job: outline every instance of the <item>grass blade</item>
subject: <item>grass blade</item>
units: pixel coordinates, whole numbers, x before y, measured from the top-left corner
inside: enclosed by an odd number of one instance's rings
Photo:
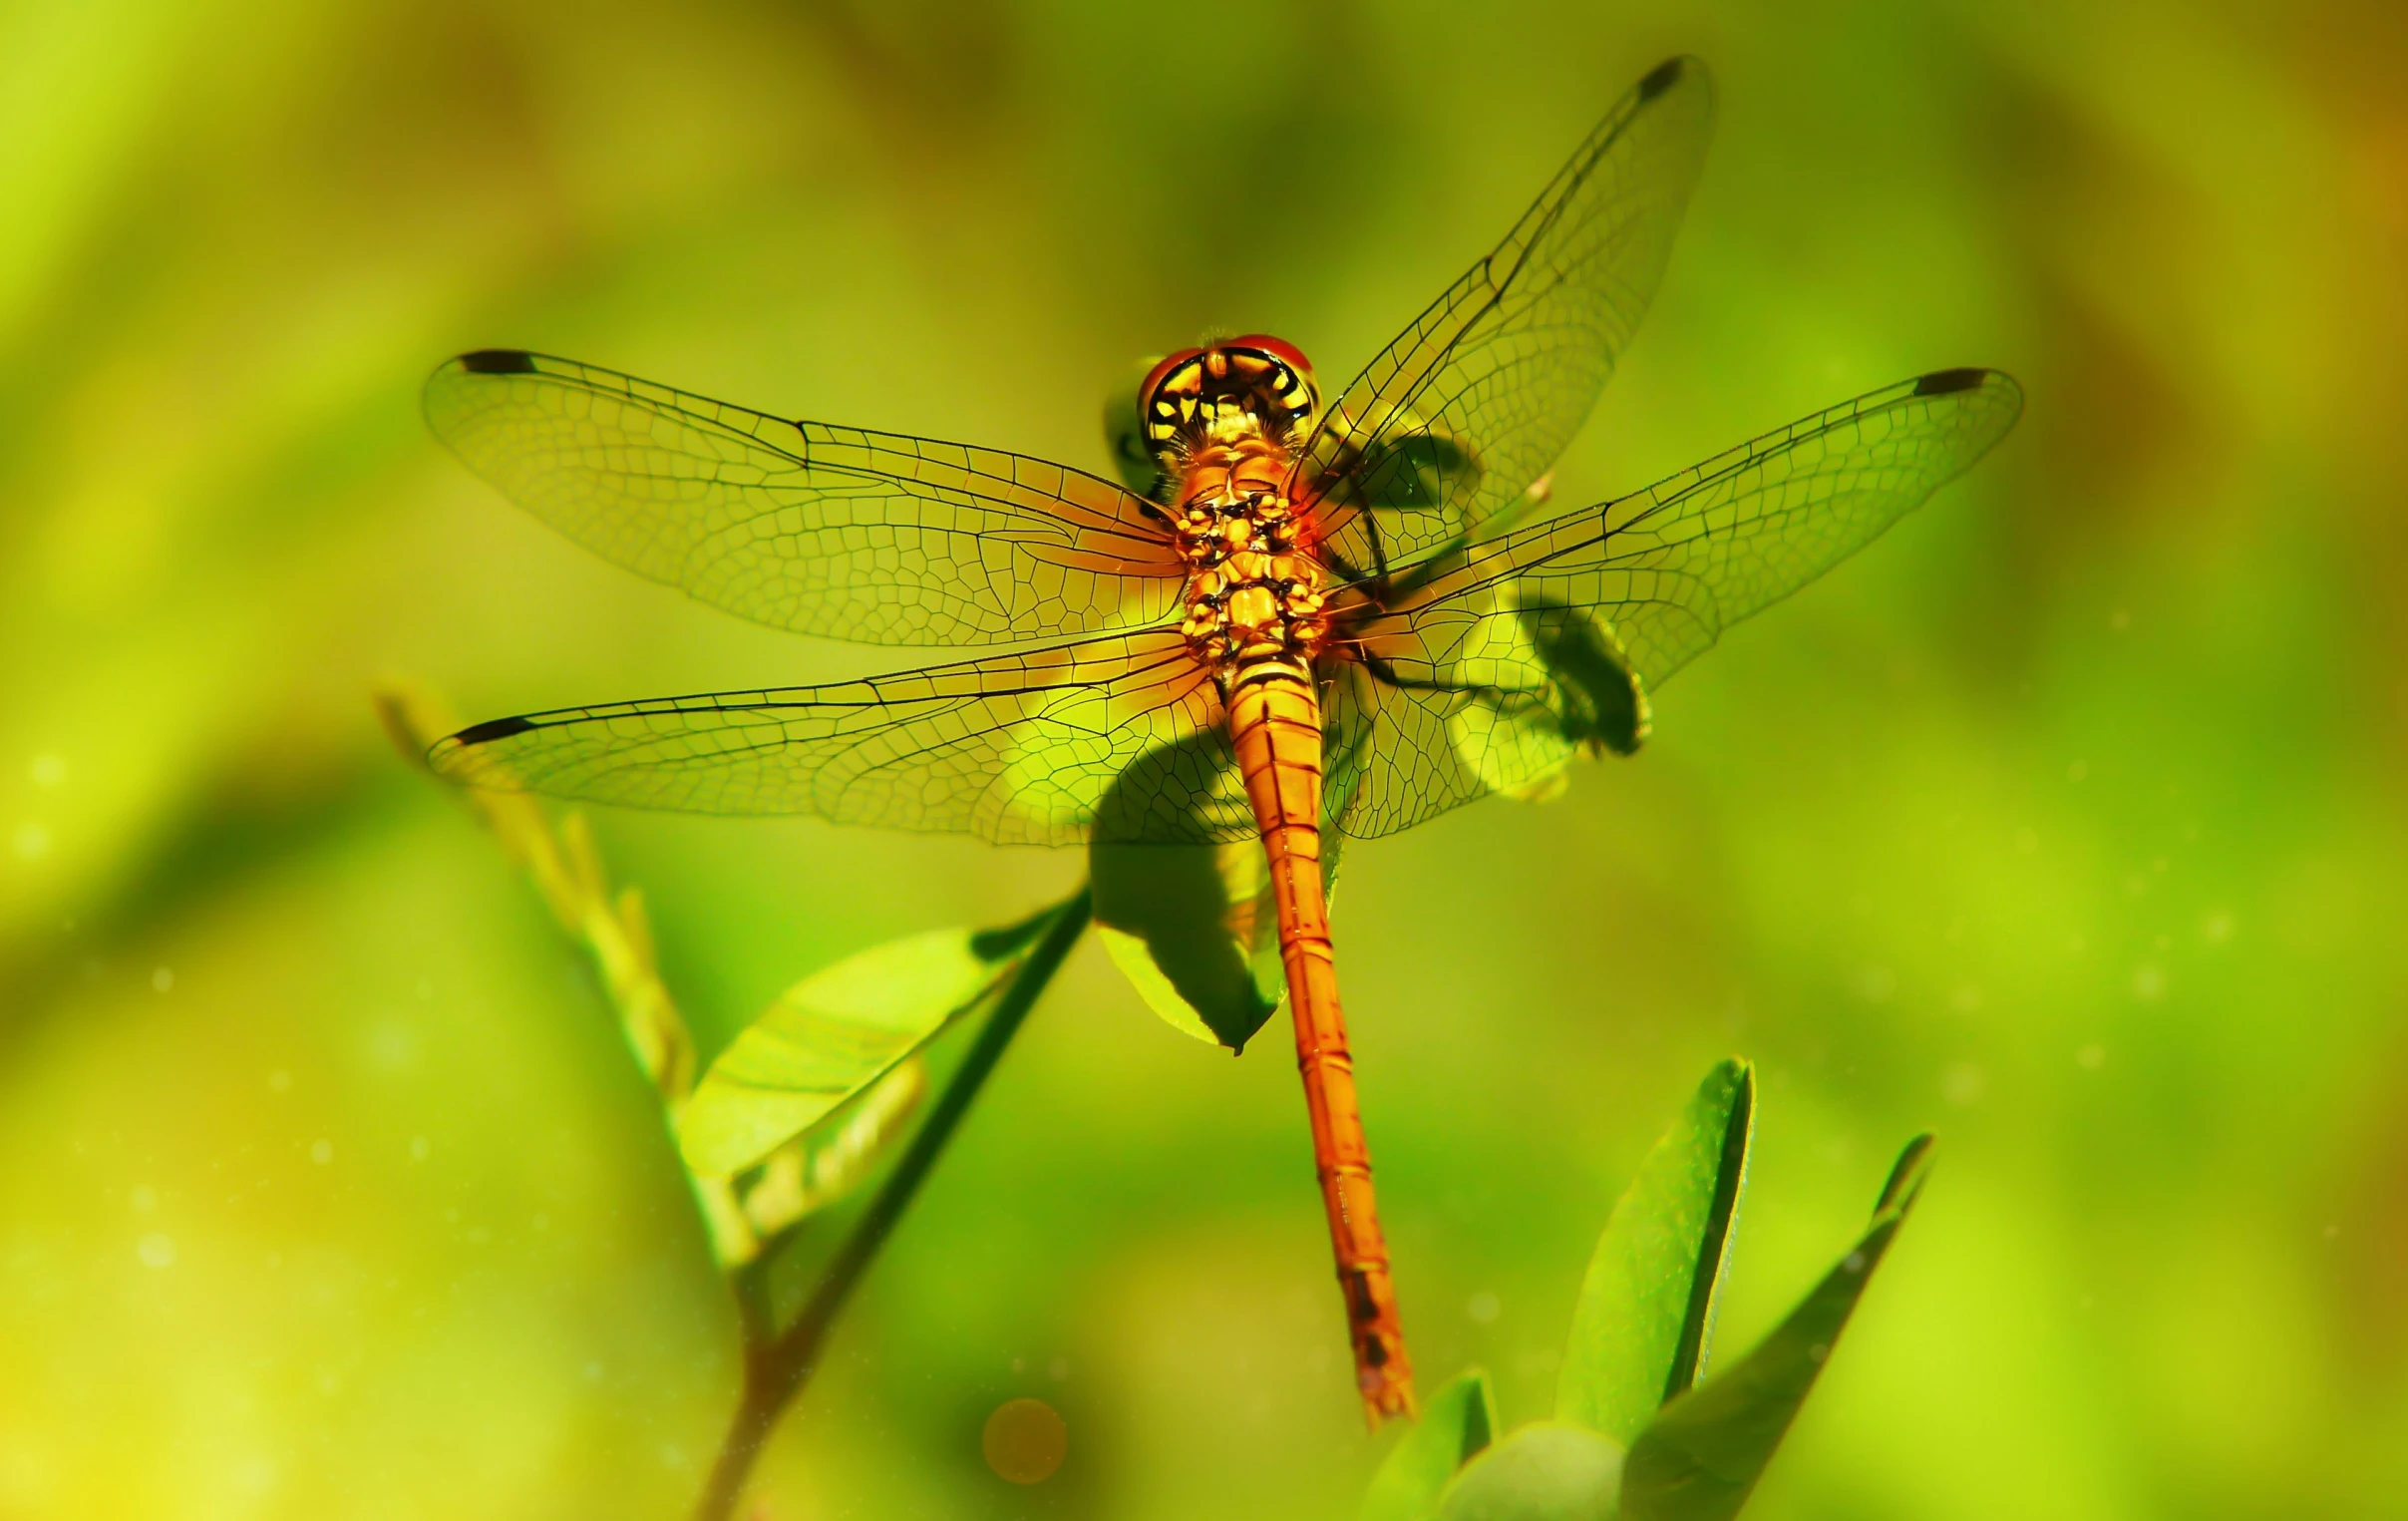
[[[1454,1379],[1426,1403],[1417,1422],[1408,1428],[1374,1476],[1359,1513],[1359,1521],[1424,1521],[1436,1513],[1440,1495],[1458,1470],[1495,1440],[1498,1422],[1493,1391],[1484,1370],[1472,1369]]]
[[[1928,1168],[1931,1140],[1926,1134],[1908,1145],[1890,1177],[1870,1227],[1853,1249],[1762,1343],[1726,1370],[1669,1403],[1633,1444],[1624,1470],[1621,1514],[1629,1521],[1730,1521],[1752,1491],[1822,1369],[1874,1272],[1917,1198]]]
[[[1704,1361],[1744,1180],[1755,1105],[1753,1067],[1729,1058],[1710,1071],[1676,1124],[1657,1144],[1618,1203],[1592,1257],[1576,1310],[1558,1387],[1557,1415],[1629,1444],[1667,1399],[1690,1387]]]

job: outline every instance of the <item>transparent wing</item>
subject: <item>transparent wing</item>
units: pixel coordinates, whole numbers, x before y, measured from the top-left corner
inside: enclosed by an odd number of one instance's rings
[[[1711,126],[1713,89],[1702,63],[1677,57],[1656,68],[1616,104],[1499,246],[1464,274],[1347,386],[1304,451],[1294,488],[1321,498],[1327,547],[1349,570],[1370,575],[1428,553],[1516,508],[1580,428],[1658,287],[1683,208],[1699,174]]]
[[[429,378],[424,405],[432,429],[473,470],[543,521],[615,564],[745,617],[798,632],[874,644],[1008,643],[1154,623],[1177,604],[1183,569],[1170,543],[1128,491],[1070,468],[993,450],[767,416],[591,366],[513,349],[456,357]]]
[[[976,835],[996,843],[1068,844],[1092,838],[1131,843],[1208,843],[1247,838],[1255,831],[1223,730],[1217,690],[1175,630],[1148,630],[830,685],[692,696],[559,710],[482,723],[437,743],[429,758],[440,772],[462,780],[607,804],[712,814],[803,814],[841,823]]]
[[[1789,595],[1862,548],[1975,462],[2007,433],[2021,411],[2021,390],[2001,371],[1963,369],[1933,373],[1869,394],[1770,433],[1628,497],[1479,543],[1397,575],[1386,605],[1354,613],[1347,640],[1360,665],[1332,688],[1333,727],[1370,731],[1355,797],[1341,824],[1350,835],[1385,835],[1488,793],[1530,787],[1583,748],[1633,749],[1646,730],[1646,693],[1712,644],[1722,629]]]

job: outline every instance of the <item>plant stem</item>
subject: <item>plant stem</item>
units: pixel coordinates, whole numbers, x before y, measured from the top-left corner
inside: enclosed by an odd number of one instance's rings
[[[903,1215],[996,1064],[1090,921],[1092,890],[1084,888],[1063,906],[1005,991],[968,1052],[892,1172],[825,1270],[808,1304],[791,1327],[779,1334],[752,1314],[744,1318],[746,1336],[742,1394],[705,1487],[692,1514],[694,1521],[725,1521],[732,1516],[760,1452],[785,1409],[816,1369],[834,1322]]]

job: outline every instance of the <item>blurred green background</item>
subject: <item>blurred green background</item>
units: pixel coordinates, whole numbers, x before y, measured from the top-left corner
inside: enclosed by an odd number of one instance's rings
[[[1332,5],[288,3],[18,3],[0,12],[0,1517],[669,1517],[688,1503],[735,1390],[734,1325],[644,1087],[585,968],[466,810],[395,759],[366,701],[382,673],[423,675],[474,715],[910,664],[750,628],[586,557],[479,485],[424,434],[417,386],[453,350],[533,345],[781,413],[992,443],[1105,470],[1097,409],[1128,363],[1219,325],[1288,335],[1341,380],[1502,231],[1610,101],[1667,52],[1704,54],[1721,86],[1719,138],[1654,314],[1557,480],[1560,499],[1596,500],[1872,385],[1947,364],[2009,367],[2032,397],[2022,428],[1964,484],[1658,693],[1655,742],[1542,808],[1490,802],[1348,854],[1336,932],[1407,1322],[1426,1382],[1480,1359],[1517,1422],[1543,1413],[1586,1249],[1629,1170],[1715,1056],[1759,1059],[1767,1090],[1724,1346],[1766,1327],[1859,1225],[1896,1143],[1925,1125],[1944,1136],[1937,1178],[1756,1505],[1773,1518],[2408,1517],[2408,13],[2391,4]],[[1338,1517],[1383,1449],[1360,1430],[1285,1037],[1233,1062],[1165,1027],[1089,944],[1045,1001],[854,1313],[763,1471],[768,1516]],[[904,932],[1018,918],[1078,880],[1078,856],[768,822],[601,816],[612,866],[648,892],[668,973],[711,1046],[810,969]],[[1012,1490],[979,1461],[979,1422],[1020,1393],[1064,1411],[1072,1457],[1047,1485]]]

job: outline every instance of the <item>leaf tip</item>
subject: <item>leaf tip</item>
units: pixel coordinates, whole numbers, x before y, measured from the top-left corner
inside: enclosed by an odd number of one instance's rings
[[[1876,1215],[1893,1211],[1902,1214],[1912,1207],[1929,1173],[1937,1137],[1932,1132],[1924,1132],[1911,1139],[1901,1151],[1882,1191],[1875,1209]]]

